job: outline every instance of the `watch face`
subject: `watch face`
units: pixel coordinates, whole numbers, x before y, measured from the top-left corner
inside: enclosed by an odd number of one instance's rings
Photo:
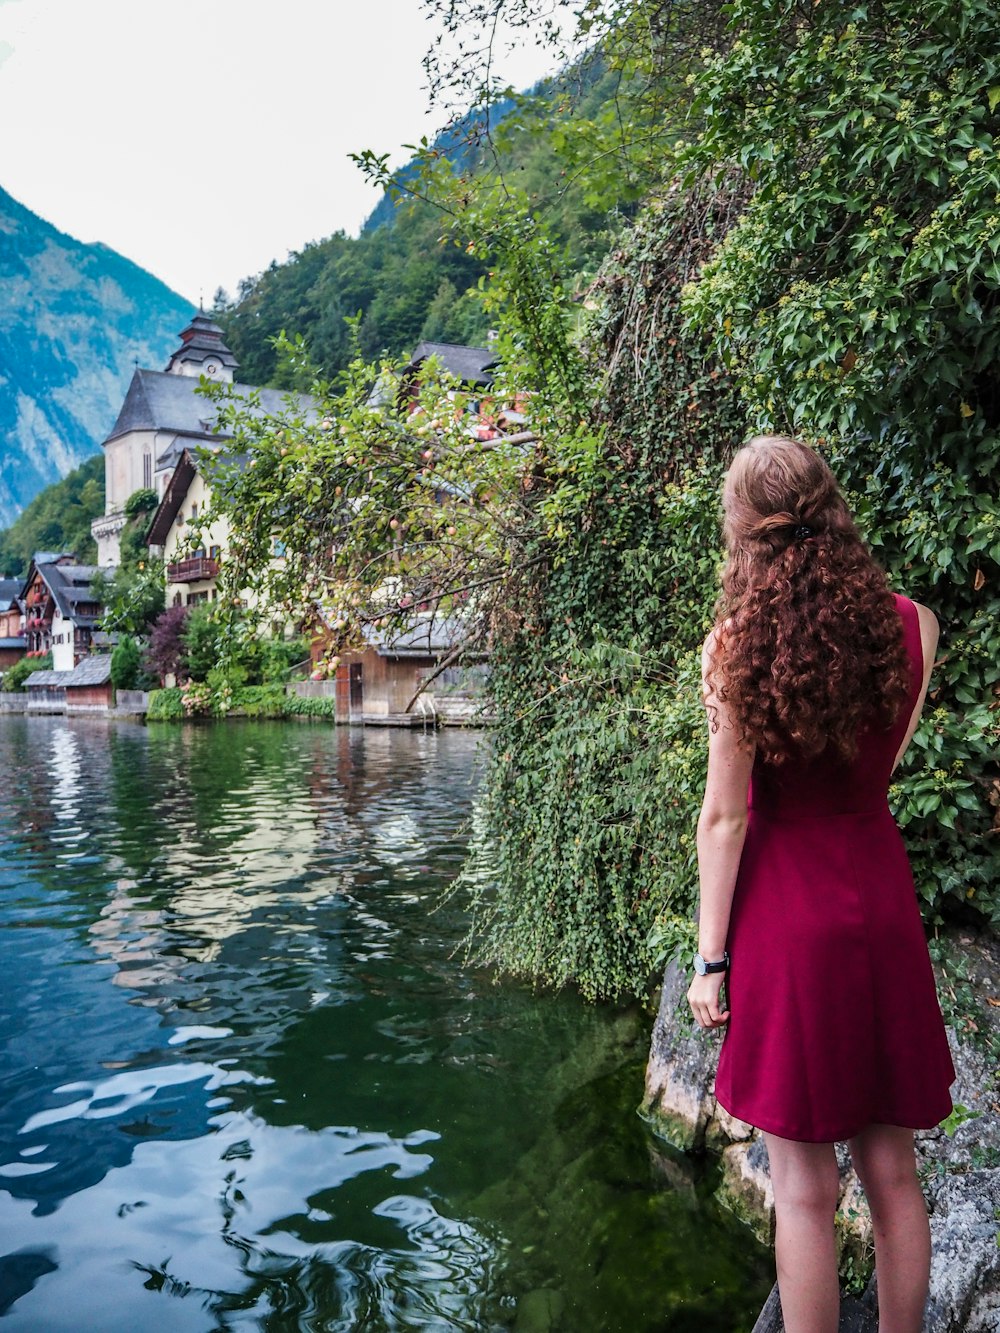
[[[700,975],[704,975],[706,971],[706,964],[704,959],[700,953],[696,953],[694,960],[695,971]]]

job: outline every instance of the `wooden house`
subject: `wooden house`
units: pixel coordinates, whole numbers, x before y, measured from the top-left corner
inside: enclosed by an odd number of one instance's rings
[[[27,712],[32,713],[61,713],[65,711],[66,694],[65,689],[66,681],[72,672],[44,669],[32,673],[25,679],[25,691],[27,695]]]
[[[418,616],[402,632],[390,634],[372,626],[368,631],[364,649],[344,653],[336,668],[334,687],[336,721],[375,725],[409,725],[438,720],[431,692],[417,693],[426,676],[452,657],[464,634],[464,626],[459,617]],[[463,652],[462,661],[484,662],[487,655],[484,649]],[[314,652],[320,656],[322,641],[318,639]]]
[[[21,595],[25,610],[25,630],[28,656],[41,656],[51,651],[54,671],[69,672],[88,654],[104,608],[93,592],[93,583],[99,571],[97,567],[77,564],[72,555],[39,552],[33,557]]]
[[[167,605],[190,605],[215,599],[220,564],[229,536],[229,521],[223,517],[214,521],[209,528],[201,531],[199,548],[189,549],[188,535],[193,526],[208,510],[211,500],[210,489],[199,467],[198,458],[192,450],[184,449],[177,460],[159,505],[153,517],[147,537],[148,545],[162,550],[165,567]]]
[[[84,658],[65,679],[62,686],[65,692],[66,714],[104,712],[111,708],[114,701],[114,692],[111,680],[111,654],[93,654]]]
[[[27,650],[27,643],[24,630],[24,615],[23,604],[20,597],[22,583],[21,579],[0,579],[0,671],[12,666],[24,656]]]

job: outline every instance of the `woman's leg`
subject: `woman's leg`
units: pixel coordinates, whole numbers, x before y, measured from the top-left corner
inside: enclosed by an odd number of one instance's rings
[[[801,1143],[765,1133],[775,1200],[777,1276],[786,1333],[836,1333],[839,1321],[840,1299],[833,1220],[839,1193],[839,1173],[833,1144]]]
[[[849,1150],[870,1206],[874,1233],[880,1333],[921,1333],[928,1288],[930,1263],[930,1239],[927,1209],[916,1173],[913,1130],[885,1124],[872,1124],[849,1142]]]

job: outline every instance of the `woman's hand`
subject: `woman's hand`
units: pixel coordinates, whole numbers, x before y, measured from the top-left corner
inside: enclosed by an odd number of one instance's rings
[[[702,1028],[711,1029],[724,1025],[728,1020],[730,1015],[729,1010],[720,1011],[719,996],[726,973],[695,974],[687,993],[687,997],[696,1020]]]

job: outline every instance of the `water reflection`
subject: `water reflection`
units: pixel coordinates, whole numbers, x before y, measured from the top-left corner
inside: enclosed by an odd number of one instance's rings
[[[0,1002],[0,1230],[0,1305],[14,1329],[503,1329],[747,1328],[769,1278],[761,1254],[695,1191],[664,1190],[634,1112],[645,1026],[638,1016],[587,1009],[568,997],[538,996],[459,968],[452,957],[463,926],[456,903],[437,911],[440,889],[457,867],[480,766],[475,735],[378,733],[266,724],[147,729],[94,722],[12,718],[0,720],[0,762],[12,778],[0,795],[0,918],[9,964]]]

